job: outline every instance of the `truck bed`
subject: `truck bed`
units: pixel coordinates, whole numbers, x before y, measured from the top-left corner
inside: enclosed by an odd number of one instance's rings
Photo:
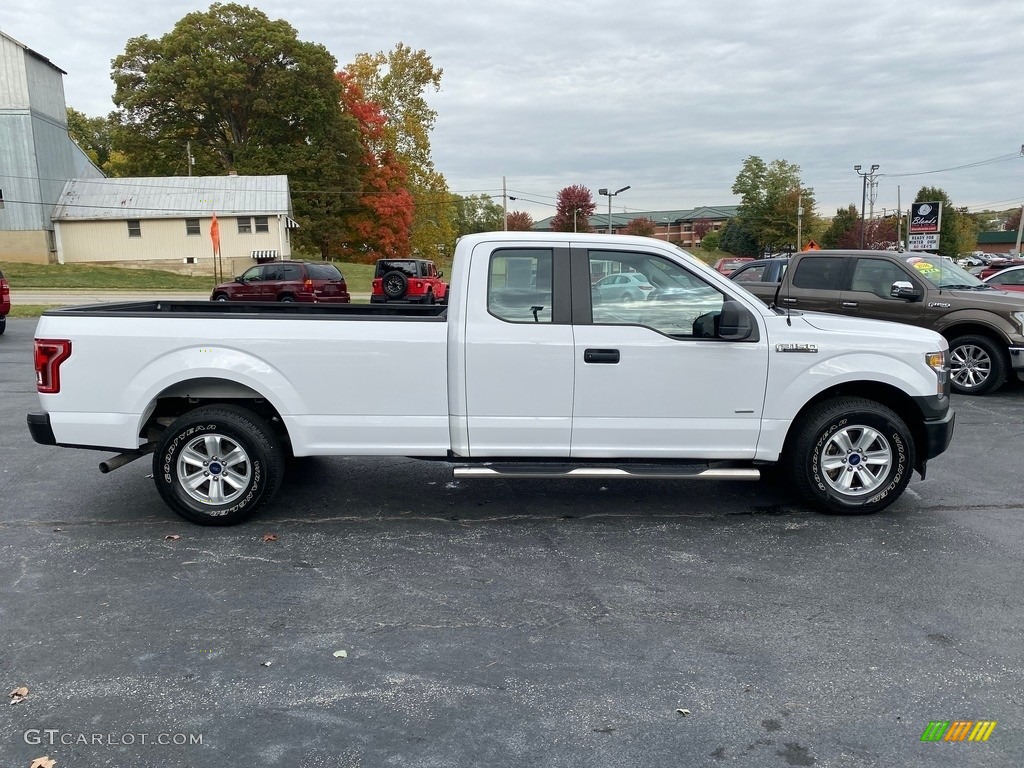
[[[176,299],[95,304],[51,309],[43,313],[49,316],[85,316],[164,317],[171,315],[194,317],[249,317],[258,316],[279,318],[322,319],[347,319],[416,320],[445,322],[447,318],[447,305],[389,304],[331,304],[260,302],[221,302],[197,300],[177,300]]]

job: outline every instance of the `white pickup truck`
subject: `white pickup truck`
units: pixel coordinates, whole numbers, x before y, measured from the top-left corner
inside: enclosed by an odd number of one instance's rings
[[[245,520],[278,492],[289,455],[383,455],[445,460],[464,477],[755,479],[774,466],[808,504],[832,513],[868,513],[882,509],[903,493],[915,468],[924,477],[926,461],[947,449],[952,433],[946,341],[937,333],[900,324],[829,315],[775,310],[677,247],[648,238],[556,233],[496,232],[463,237],[457,245],[447,306],[278,304],[154,301],[54,309],[39,318],[34,353],[41,412],[28,414],[30,433],[42,444],[119,452],[99,466],[104,472],[153,451],[154,480],[161,496],[179,515],[199,524],[228,525]]]

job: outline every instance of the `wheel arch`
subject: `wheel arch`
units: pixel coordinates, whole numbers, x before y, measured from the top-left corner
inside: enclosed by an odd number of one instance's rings
[[[957,322],[937,330],[949,343],[960,336],[974,335],[987,337],[998,345],[1003,352],[1005,358],[1009,363],[1009,354],[1006,349],[1010,343],[1004,333],[999,329],[989,324],[973,320]]]
[[[806,402],[793,419],[787,432],[783,447],[783,455],[789,450],[807,413],[825,401],[843,397],[855,397],[874,401],[891,409],[904,421],[913,436],[915,452],[915,468],[919,473],[923,471],[927,446],[927,436],[925,431],[923,414],[914,399],[895,386],[883,382],[871,381],[853,381],[841,383],[823,390]]]

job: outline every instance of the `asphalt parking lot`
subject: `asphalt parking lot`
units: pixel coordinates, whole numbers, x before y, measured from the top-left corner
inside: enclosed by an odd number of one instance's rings
[[[9,319],[0,357],[0,686],[30,689],[17,705],[0,702],[0,763],[21,767],[44,755],[62,766],[284,766],[549,767],[698,766],[1024,766],[1024,567],[1024,509],[1019,486],[1024,445],[1024,389],[1017,383],[987,398],[954,398],[958,424],[952,445],[894,506],[872,517],[819,516],[766,484],[577,481],[453,481],[445,465],[398,459],[308,459],[296,463],[274,503],[248,524],[223,530],[195,527],[174,516],[158,498],[146,458],[104,476],[95,467],[106,454],[36,446],[25,428],[25,413],[37,407],[30,344],[36,320]],[[932,721],[996,721],[987,742],[925,742],[921,737]]]

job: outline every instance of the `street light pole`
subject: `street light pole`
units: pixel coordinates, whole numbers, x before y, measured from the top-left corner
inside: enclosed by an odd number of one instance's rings
[[[612,234],[612,198],[617,195],[631,188],[628,184],[612,193],[608,188],[603,188],[599,189],[599,195],[608,195],[608,234]]]
[[[862,179],[862,195],[860,245],[862,251],[865,247],[865,213],[867,184],[869,179],[874,183],[874,172],[878,170],[880,166],[877,164],[873,164],[868,172],[861,173],[862,166],[858,164],[853,167],[855,171]]]

